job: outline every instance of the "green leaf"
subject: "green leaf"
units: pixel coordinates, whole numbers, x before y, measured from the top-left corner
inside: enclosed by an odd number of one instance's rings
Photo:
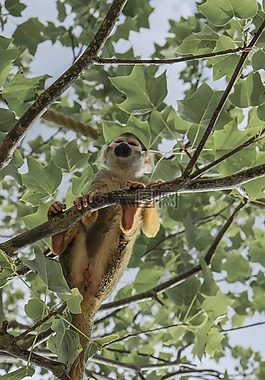
[[[43,319],[44,315],[45,315],[46,307],[45,303],[38,298],[31,298],[33,299],[29,299],[24,308],[27,315],[27,316],[31,318],[36,322],[42,319]]]
[[[245,258],[243,258],[241,254],[237,253],[234,251],[230,251],[226,258],[226,262],[223,265],[223,269],[226,270],[227,274],[227,281],[229,282],[233,282],[240,281],[244,283],[249,278],[251,274],[251,270],[250,266],[248,262]]]
[[[0,108],[0,140],[1,140],[5,137],[6,133],[10,131],[14,125],[15,123],[15,113],[7,109]]]
[[[22,196],[21,200],[31,203],[33,206],[37,206],[40,201],[49,196],[51,197],[58,188],[61,182],[62,176],[61,170],[57,167],[52,160],[48,165],[44,167],[36,160],[30,157],[29,156],[27,160],[28,164],[28,169],[29,169],[27,174],[22,175],[22,179],[23,185],[25,185],[27,189],[26,193]]]
[[[234,92],[230,95],[230,99],[233,104],[238,107],[243,107],[258,106],[265,101],[265,95],[264,86],[261,80],[259,72],[254,73],[250,73],[246,79],[239,79],[235,87]]]
[[[14,41],[14,43],[18,46],[24,47],[28,49],[30,53],[30,54],[34,55],[35,53],[39,43],[44,41],[43,30],[44,32],[45,26],[37,19],[39,18],[31,18],[19,25],[13,35]]]
[[[65,292],[63,294],[59,294],[59,296],[62,300],[66,301],[69,311],[73,314],[78,314],[82,312],[81,307],[81,303],[83,299],[83,296],[82,296],[77,288],[72,288],[70,294]]]
[[[33,376],[35,372],[34,368],[30,366],[25,366],[27,367],[20,367],[20,368],[16,370],[3,375],[1,375],[1,379],[4,380],[19,380],[23,379],[28,376],[28,377],[32,377]]]
[[[44,86],[46,79],[50,76],[44,75],[33,78],[26,78],[23,73],[23,71],[18,71],[15,75],[12,80],[10,80],[6,86],[3,91],[3,98],[7,101],[9,108],[16,112],[17,116],[21,116],[28,108],[31,102],[35,100],[39,94],[43,92]]]
[[[265,177],[261,178],[250,181],[243,186],[246,191],[248,195],[252,200],[257,199],[258,199],[264,196],[263,189],[264,191],[265,185]]]
[[[0,87],[2,87],[4,83],[6,78],[9,74],[11,70],[12,66],[12,64],[17,57],[19,52],[18,48],[14,48],[10,47],[10,43],[11,44],[13,40],[11,38],[7,38],[3,36],[0,36]]]
[[[58,20],[61,22],[63,22],[67,16],[66,7],[65,3],[61,2],[57,2],[56,5],[57,5],[58,15]]]
[[[47,212],[48,206],[46,203],[40,202],[37,209],[35,213],[33,208],[32,211],[32,213],[26,213],[26,214],[22,216],[22,218],[27,228],[29,229],[33,228],[38,225],[43,223],[43,222],[47,220]],[[52,203],[51,201],[50,205]]]
[[[0,288],[2,288],[8,281],[12,276],[14,272],[15,268],[15,265],[13,260],[8,257],[5,253],[5,252],[0,249]]]
[[[228,310],[228,306],[231,306],[234,302],[235,301],[231,299],[220,291],[214,296],[208,296],[204,295],[205,299],[202,304],[202,309],[205,310],[208,315],[213,320],[218,317],[224,315],[222,314],[227,314]]]
[[[222,92],[216,92],[211,89],[208,85],[204,83],[198,89],[190,98],[187,98],[178,102],[178,112],[182,118],[196,124],[200,127],[206,127],[210,120],[222,95]],[[230,116],[226,111],[222,111],[218,122],[216,127],[217,129],[224,125],[228,124],[232,120]]]
[[[137,20],[137,25],[139,26],[138,31],[140,27],[147,28],[149,27],[149,17],[154,8],[148,3],[150,2],[143,3],[143,1],[141,0],[134,0],[132,4],[132,2],[127,2],[123,10],[123,14],[127,16],[128,18],[132,18]]]
[[[216,354],[218,354],[222,353],[223,349],[223,347],[221,343],[223,341],[224,337],[223,333],[221,333],[217,327],[213,327],[208,333],[206,337],[206,351],[212,358],[215,357]]]
[[[39,276],[50,290],[58,293],[62,293],[71,294],[69,287],[63,275],[62,271],[61,266],[57,261],[46,258],[43,254],[36,254],[35,259],[31,260],[22,259],[26,266],[32,270],[39,275]]]
[[[81,172],[76,172],[72,178],[72,192],[76,197],[85,192],[88,192],[88,190],[91,184],[94,174],[92,169],[90,165],[86,164],[86,168],[80,173]]]
[[[208,62],[213,66],[213,80],[217,80],[225,76],[231,77],[237,64],[239,59],[237,55],[235,54],[227,54],[229,55],[224,55],[216,57],[210,58],[208,58]],[[225,50],[230,49],[234,49],[237,47],[236,46],[233,39],[227,36],[225,36],[221,35],[218,41],[217,41],[215,50],[216,52]]]
[[[119,340],[119,335],[117,334],[110,334],[112,335],[107,335],[101,338],[95,339],[94,342],[100,346],[103,347],[106,345],[107,345],[112,342],[115,342],[118,338]]]
[[[56,332],[56,334],[50,337],[48,341],[48,348],[53,352],[58,355],[58,361],[66,364],[67,368],[69,368],[75,359],[82,350],[80,342],[78,333],[74,331],[67,328],[65,322],[60,319],[53,319],[52,324],[52,330]]]
[[[258,312],[264,312],[265,310],[265,304],[264,291],[265,289],[264,284],[259,285],[258,282],[253,282],[251,285],[253,292],[253,306],[255,311]]]
[[[172,327],[169,329],[170,337],[170,338],[163,342],[165,343],[165,344],[169,346],[174,344],[180,340],[185,333],[186,331],[186,327],[184,326],[175,326],[177,327]]]
[[[226,24],[234,17],[241,19],[246,19],[254,17],[258,10],[257,0],[250,0],[246,1],[238,0],[218,0],[218,5],[215,0],[208,0],[203,4],[197,6],[200,10],[207,18],[212,24],[218,26],[222,26]]]
[[[265,121],[265,102],[264,104],[258,107],[257,112],[257,116],[258,116],[260,120]]]
[[[224,130],[215,131],[213,135],[214,151],[216,159],[227,153],[231,150],[241,145],[250,138],[255,135],[259,133],[260,128],[248,128],[244,131],[240,131],[233,123],[231,123],[222,129]],[[241,170],[245,167],[250,167],[257,158],[257,153],[255,149],[251,146],[245,148],[227,159],[217,166],[219,172],[223,175],[229,175],[239,170]]]
[[[21,4],[19,0],[6,0],[5,2],[5,6],[8,11],[9,11],[11,15],[16,17],[20,17],[22,12],[26,7],[26,5],[22,3]]]
[[[60,147],[58,148],[52,147],[51,151],[52,153],[52,158],[57,166],[70,173],[74,171],[75,170],[82,168],[82,169],[88,165],[88,161],[89,155],[84,153],[80,153],[76,140],[72,140],[65,145],[67,146]]]
[[[187,37],[183,42],[176,50],[177,53],[182,54],[202,54],[210,52],[212,52],[216,46],[216,44],[219,38],[218,34],[213,31],[208,25],[203,26],[203,30],[197,33],[194,33]]]
[[[145,269],[141,269],[138,273],[134,281],[134,285],[135,289],[137,292],[141,292],[148,288],[151,288],[157,285],[163,273],[163,269],[159,269],[153,268],[151,272],[149,268]]]
[[[167,181],[171,180],[181,174],[181,170],[179,165],[178,164],[177,160],[169,160],[163,159],[159,161],[159,162],[155,167],[155,168],[152,174],[151,180],[153,181],[157,179],[164,179],[162,180]],[[174,195],[173,198],[176,199],[177,195]]]
[[[261,264],[264,268],[265,266],[265,261],[264,248],[262,242],[262,240],[255,240],[251,242],[250,241],[248,255],[251,261],[257,262]]]
[[[7,175],[13,177],[18,184],[22,185],[22,182],[21,175],[18,170],[22,165],[23,165],[24,161],[19,150],[16,150],[14,153],[13,157],[8,166],[1,170],[0,175],[0,184],[2,181]],[[1,111],[0,113],[0,118],[1,116]]]
[[[213,277],[213,274],[211,270],[206,264],[206,262],[202,259],[201,258],[200,262],[202,269],[202,273],[204,281],[201,287],[200,292],[203,294],[210,296],[215,296],[219,290],[220,290],[215,281]]]
[[[256,72],[257,70],[264,69],[265,53],[265,51],[263,50],[259,50],[255,52],[252,57],[253,71]]]
[[[201,360],[205,352],[206,343],[207,335],[209,332],[212,326],[212,322],[206,318],[203,323],[203,324],[198,327],[195,331],[195,337],[194,342],[193,353],[198,356],[199,359]]]
[[[167,85],[165,72],[155,78],[149,73],[148,69],[142,66],[134,66],[132,73],[128,76],[124,76],[109,79],[115,87],[126,95],[126,99],[123,103],[119,104],[119,108],[130,114],[141,115],[148,113],[155,109],[157,109],[162,103],[167,94]]]
[[[194,302],[198,295],[199,290],[201,285],[198,279],[194,277],[190,277],[178,286],[165,292],[170,299],[182,313],[184,317],[187,311],[188,309],[189,311],[190,304]]]

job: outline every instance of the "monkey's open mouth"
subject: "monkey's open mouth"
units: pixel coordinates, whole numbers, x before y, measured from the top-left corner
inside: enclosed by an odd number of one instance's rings
[[[125,143],[121,143],[115,147],[114,152],[116,156],[121,157],[127,157],[131,155],[132,150],[128,144]]]

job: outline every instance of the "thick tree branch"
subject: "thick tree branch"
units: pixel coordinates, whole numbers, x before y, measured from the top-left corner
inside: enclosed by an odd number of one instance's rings
[[[65,364],[49,359],[24,349],[19,346],[16,341],[15,337],[5,331],[5,327],[3,327],[0,336],[0,349],[1,351],[21,359],[25,360],[27,363],[30,358],[30,362],[34,363],[34,364],[47,369],[51,371],[58,379],[63,380],[71,380],[67,374]]]
[[[216,108],[202,137],[193,155],[184,172],[183,176],[188,178],[192,171],[213,129],[230,94],[232,89],[238,78],[249,53],[258,40],[262,34],[265,28],[265,22],[264,20],[259,28],[250,42],[247,46],[248,50],[243,52],[233,73],[220,100]]]
[[[35,120],[43,114],[59,96],[63,94],[84,72],[95,64],[94,58],[99,52],[104,44],[116,22],[118,17],[124,6],[127,0],[113,0],[108,12],[101,25],[90,44],[80,58],[67,70],[45,91],[44,91],[32,105],[17,122],[11,131],[6,136],[0,144],[0,169],[6,167],[12,158],[14,152],[22,138],[23,138]]]
[[[23,247],[31,244],[62,231],[66,230],[75,222],[81,219],[83,215],[93,211],[120,203],[136,203],[143,202],[154,199],[157,200],[176,193],[187,193],[204,192],[226,190],[230,190],[235,189],[252,180],[265,176],[265,164],[264,164],[240,172],[233,175],[221,178],[200,179],[192,180],[181,177],[163,184],[136,190],[120,190],[105,194],[96,197],[93,203],[84,210],[78,210],[74,206],[65,211],[64,213],[55,217],[51,220],[44,223],[5,242],[0,244],[1,249],[11,256],[14,252]]]

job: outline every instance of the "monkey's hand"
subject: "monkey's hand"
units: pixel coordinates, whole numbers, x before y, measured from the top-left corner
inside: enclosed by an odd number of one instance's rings
[[[93,190],[89,192],[82,195],[75,199],[74,204],[78,209],[79,210],[81,210],[83,208],[87,208],[89,205],[90,202],[91,204],[94,200],[95,196],[99,197],[99,201],[101,201],[101,197],[98,196],[105,194],[100,190]]]
[[[161,179],[159,179],[157,180],[147,184],[146,187],[150,187],[164,183],[165,182]],[[151,201],[150,201],[145,204],[145,207],[154,207],[155,205],[155,200]]]
[[[64,204],[58,201],[55,201],[49,208],[47,214],[47,216],[49,220],[53,218],[54,216],[59,214],[63,212],[66,208],[66,204]]]
[[[57,254],[61,254],[65,248],[64,241],[65,232],[61,232],[52,236],[52,251]],[[58,201],[55,201],[49,208],[47,214],[47,216],[49,220],[53,218],[55,216],[60,214],[66,209],[66,205]]]
[[[164,183],[165,181],[161,179],[159,179],[154,181],[150,183],[149,183],[146,185],[147,187],[152,186],[158,185]]]
[[[83,208],[87,208],[89,205],[89,203],[92,203],[96,195],[99,196],[100,194],[104,194],[100,191],[98,190],[94,190],[87,193],[86,193],[79,197],[75,199],[74,204],[77,208],[79,210],[81,210]],[[93,224],[97,219],[98,215],[98,211],[96,211],[86,215],[82,218],[82,222],[85,226],[89,226]]]
[[[139,189],[147,187],[150,187],[164,183],[165,182],[161,179],[159,179],[155,181],[147,184],[145,185],[141,183],[137,182],[127,181],[127,186],[131,189]],[[144,207],[153,207],[155,203],[155,201],[148,201],[144,202]],[[137,202],[138,201],[134,202],[137,203]]]

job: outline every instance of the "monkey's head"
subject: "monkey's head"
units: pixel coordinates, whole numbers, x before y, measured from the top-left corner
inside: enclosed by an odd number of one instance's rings
[[[147,151],[146,147],[144,145],[137,136],[131,133],[123,133],[112,141],[105,147],[103,147],[101,154],[101,160],[103,165],[110,170],[124,169],[129,171],[133,173],[134,175],[139,176],[143,175],[145,173],[151,172],[154,166],[153,155],[152,153]]]

